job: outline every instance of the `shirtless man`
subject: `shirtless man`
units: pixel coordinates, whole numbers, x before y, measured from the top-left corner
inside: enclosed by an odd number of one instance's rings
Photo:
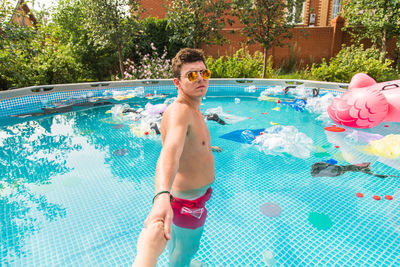
[[[192,257],[198,249],[207,213],[205,203],[211,196],[211,185],[214,180],[214,159],[210,142],[210,135],[203,116],[200,110],[201,100],[205,95],[208,89],[209,79],[211,72],[206,68],[204,56],[201,50],[185,48],[178,52],[172,62],[172,66],[174,74],[174,83],[177,88],[178,94],[176,101],[169,106],[164,113],[161,124],[161,137],[163,146],[157,164],[155,178],[155,196],[153,200],[153,207],[146,220],[146,225],[154,221],[163,221],[165,238],[169,240],[168,245],[170,260],[170,266],[189,266]]]

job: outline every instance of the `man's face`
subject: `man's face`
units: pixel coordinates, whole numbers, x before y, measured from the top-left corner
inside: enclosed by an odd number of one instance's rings
[[[196,62],[183,64],[181,69],[180,78],[174,78],[174,82],[178,89],[182,91],[186,95],[194,97],[203,97],[206,93],[209,85],[209,81],[204,79],[201,75],[200,72],[206,69],[205,65],[201,60]],[[187,74],[194,71],[197,73],[197,79],[192,82],[188,80]]]

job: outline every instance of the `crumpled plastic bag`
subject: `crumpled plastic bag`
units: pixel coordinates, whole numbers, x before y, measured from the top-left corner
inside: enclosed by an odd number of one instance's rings
[[[305,159],[310,157],[312,151],[314,147],[312,139],[303,133],[299,132],[297,128],[293,126],[288,126],[276,125],[269,128],[265,129],[262,135],[256,136],[252,143],[258,146],[259,150],[264,152],[265,154],[278,155],[282,153],[286,153],[296,157]]]
[[[383,157],[392,159],[396,158],[400,156],[400,135],[391,134],[382,138],[382,139],[370,141],[365,149],[365,151],[371,154]]]

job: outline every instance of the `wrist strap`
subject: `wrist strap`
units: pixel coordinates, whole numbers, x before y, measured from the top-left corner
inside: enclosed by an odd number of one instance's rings
[[[152,202],[154,205],[154,201],[158,195],[162,194],[167,193],[170,195],[170,202],[173,198],[173,197],[169,191],[161,191],[157,193],[153,198]]]

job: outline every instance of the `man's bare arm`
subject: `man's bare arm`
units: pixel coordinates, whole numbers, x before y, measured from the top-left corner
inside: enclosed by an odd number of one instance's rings
[[[163,146],[157,164],[155,178],[155,192],[157,193],[161,191],[170,191],[176,174],[179,167],[179,162],[184,146],[190,118],[190,111],[186,105],[178,104],[172,108],[165,119],[166,119],[162,132]],[[164,221],[165,237],[170,240],[170,233],[172,218],[172,210],[170,204],[170,196],[167,194],[160,194],[155,198],[153,207],[146,221],[146,224],[156,220],[160,220]]]

